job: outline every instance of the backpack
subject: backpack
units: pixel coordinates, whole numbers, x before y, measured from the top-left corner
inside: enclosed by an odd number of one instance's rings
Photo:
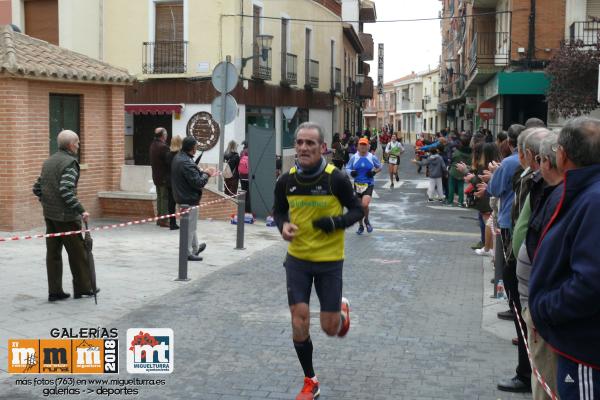
[[[238,166],[238,170],[239,174],[244,175],[248,175],[249,173],[249,162],[248,155],[244,154],[241,158]]]
[[[224,163],[223,172],[223,176],[225,179],[229,179],[233,177],[233,173],[228,162],[226,162]]]

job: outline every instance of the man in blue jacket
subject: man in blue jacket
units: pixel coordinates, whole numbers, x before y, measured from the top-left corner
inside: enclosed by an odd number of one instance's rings
[[[600,252],[598,248],[598,238],[600,234],[600,214],[597,209],[600,202],[600,120],[587,117],[580,117],[568,122],[561,132],[556,147],[557,166],[564,174],[561,200],[544,230],[534,258],[530,283],[529,307],[536,329],[558,355],[557,384],[561,400],[578,399],[600,399]]]

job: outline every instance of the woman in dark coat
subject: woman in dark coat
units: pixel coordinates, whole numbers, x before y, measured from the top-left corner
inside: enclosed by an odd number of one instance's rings
[[[229,196],[233,196],[237,194],[240,176],[239,175],[238,167],[240,160],[240,156],[237,151],[238,144],[233,140],[231,140],[228,145],[226,151],[224,155],[224,160],[228,165],[232,173],[232,177],[224,179],[225,189],[224,187],[225,194]]]
[[[177,135],[172,137],[170,147],[170,152],[166,155],[166,160],[168,172],[167,186],[168,192],[168,214],[175,214],[176,203],[173,194],[171,179],[171,167],[172,161],[176,154],[181,150],[182,144],[182,137]],[[180,229],[176,222],[176,217],[169,217],[169,226],[171,230],[175,230]]]

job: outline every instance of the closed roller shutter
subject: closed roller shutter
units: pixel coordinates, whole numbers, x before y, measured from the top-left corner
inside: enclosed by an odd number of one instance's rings
[[[59,46],[58,8],[58,0],[30,0],[24,2],[25,26],[25,33],[30,36],[43,40]]]
[[[589,16],[600,17],[600,0],[587,0],[587,16]]]

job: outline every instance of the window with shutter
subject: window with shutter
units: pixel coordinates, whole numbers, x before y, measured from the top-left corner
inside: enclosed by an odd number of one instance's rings
[[[58,0],[30,0],[24,2],[25,26],[25,33],[30,36],[43,40],[59,46],[58,5]]]
[[[155,35],[154,58],[154,73],[185,73],[185,47],[184,38],[183,1],[174,1],[172,2],[163,2],[155,4]]]
[[[600,0],[587,0],[587,16],[600,17]]]

